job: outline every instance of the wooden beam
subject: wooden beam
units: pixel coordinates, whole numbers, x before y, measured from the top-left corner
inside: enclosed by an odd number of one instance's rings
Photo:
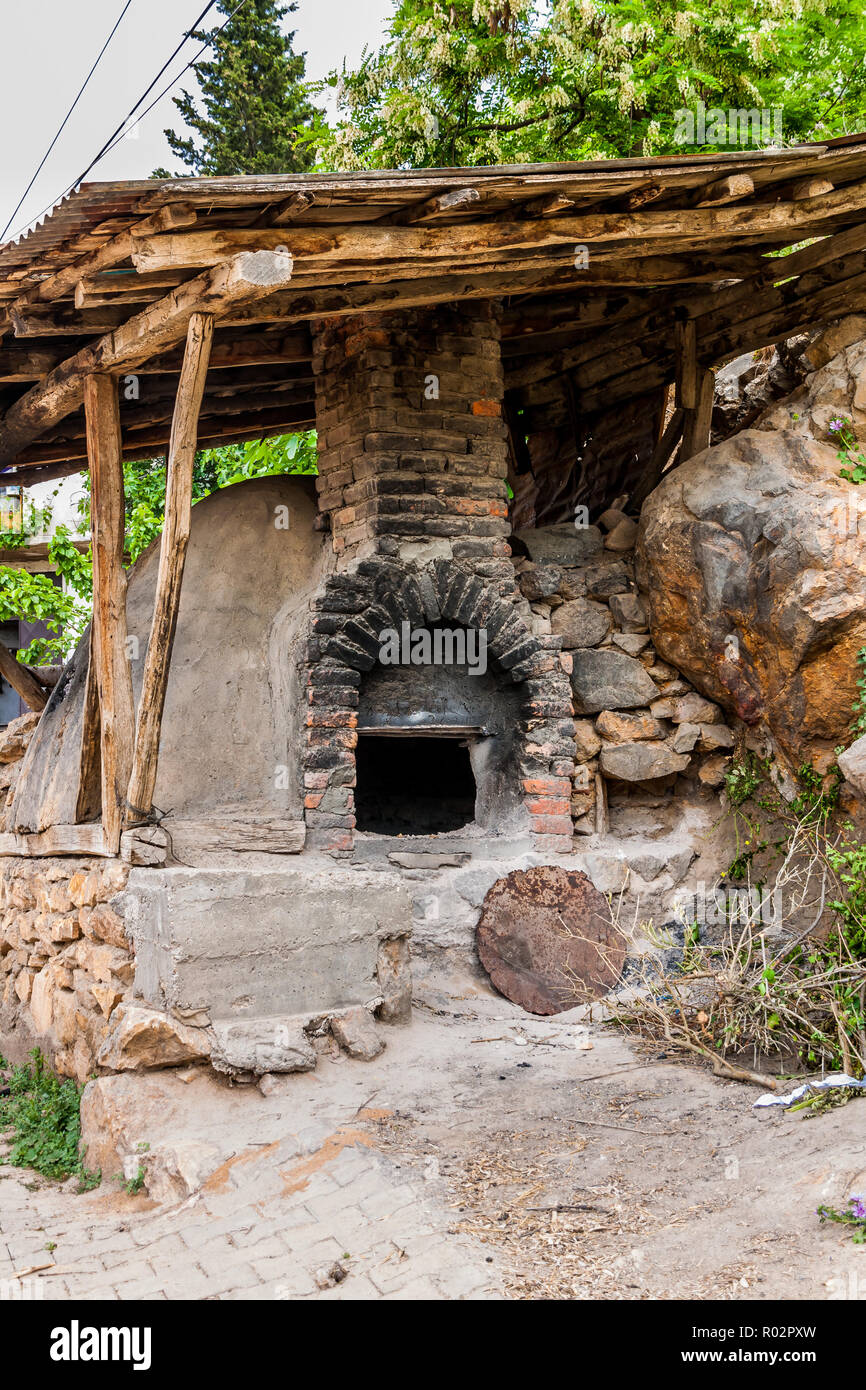
[[[525,203],[520,210],[522,215],[529,217],[549,217],[563,214],[575,206],[576,199],[562,192],[554,192],[534,198]],[[507,215],[512,216],[514,211],[509,208]]]
[[[37,351],[0,351],[0,383],[13,383],[38,380],[52,370],[58,361],[57,353]]]
[[[12,405],[0,423],[0,464],[9,462],[26,446],[51,426],[80,407],[84,393],[84,380],[88,375],[127,370],[183,341],[191,315],[197,311],[219,314],[232,306],[247,304],[288,284],[291,278],[292,260],[288,255],[267,251],[243,253],[186,282],[106,336],[60,364],[41,382]]]
[[[39,301],[45,302],[62,298],[72,293],[79,280],[93,275],[107,267],[118,264],[131,257],[140,238],[193,226],[197,217],[196,209],[186,202],[167,205],[136,223],[131,227],[106,241],[100,248],[77,259],[54,274],[41,281],[18,300],[17,305]]]
[[[694,409],[688,409],[684,412],[683,429],[683,437],[680,458],[681,463],[686,461],[709,446],[715,379],[715,373],[710,369],[701,371],[697,391],[697,401]]]
[[[161,727],[171,654],[176,630],[185,557],[189,538],[193,468],[196,450],[198,417],[204,390],[214,326],[213,315],[194,313],[189,322],[183,366],[177,392],[168,454],[165,514],[153,615],[144,668],[135,735],[135,750],[126,801],[128,823],[143,823],[151,814],[157,771]]]
[[[699,208],[715,207],[752,196],[755,191],[754,181],[749,174],[732,174],[714,182],[699,191],[694,205]]]
[[[315,203],[315,196],[311,193],[297,191],[293,193],[275,206],[266,209],[253,225],[258,226],[284,226],[290,224],[305,212]]]
[[[688,410],[697,409],[699,386],[696,326],[694,319],[683,322],[679,321],[674,324],[676,372],[676,406]]]
[[[109,846],[102,825],[98,822],[88,824],[56,825],[41,832],[21,834],[7,832],[0,834],[0,856],[36,857],[93,855],[103,857],[113,856],[118,851]]]
[[[49,693],[29,668],[18,660],[4,643],[0,642],[0,674],[32,710],[41,712],[47,703]]]
[[[790,195],[793,201],[799,201],[816,197],[831,193],[834,189],[834,184],[825,178],[813,177],[798,181],[794,185]]]
[[[449,269],[458,270],[463,259],[477,254],[572,245],[596,241],[637,242],[655,238],[668,243],[671,251],[690,239],[729,243],[732,237],[790,236],[792,241],[815,225],[842,214],[858,212],[866,208],[866,180],[816,198],[770,204],[752,203],[747,206],[637,211],[630,213],[600,213],[558,218],[456,223],[442,227],[375,223],[328,227],[293,228],[289,248],[298,262],[298,274],[336,263],[375,264],[392,261],[402,264],[426,258],[458,262]],[[147,271],[214,264],[251,247],[274,247],[284,242],[285,233],[275,228],[205,230],[140,238],[132,258],[138,268]]]
[[[475,187],[463,187],[432,197],[388,216],[389,223],[396,226],[404,226],[432,221],[439,217],[445,216],[458,212],[479,202],[482,196]]]
[[[88,375],[83,383],[91,480],[91,524],[93,555],[93,605],[92,638],[99,698],[102,823],[111,853],[119,852],[124,807],[132,760],[135,718],[130,664],[127,650],[126,575],[123,566],[124,536],[124,500],[121,439],[117,386],[115,379],[101,373]]]
[[[88,822],[99,818],[102,800],[101,783],[101,731],[97,665],[95,652],[94,627],[91,621],[88,642],[89,650],[84,702],[82,735],[79,753],[78,788],[76,802],[75,823]]]

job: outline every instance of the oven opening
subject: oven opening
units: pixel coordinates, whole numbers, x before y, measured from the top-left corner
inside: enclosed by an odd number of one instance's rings
[[[355,815],[358,830],[387,835],[406,834],[427,835],[460,829],[475,819],[476,786],[466,736],[436,737],[372,735],[360,733],[356,751]]]

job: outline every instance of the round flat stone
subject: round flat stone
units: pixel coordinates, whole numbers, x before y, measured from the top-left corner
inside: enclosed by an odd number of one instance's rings
[[[611,920],[607,902],[582,871],[569,871],[557,866],[538,866],[525,870],[516,870],[495,882],[486,895],[476,933],[476,943],[481,961],[497,991],[529,1012],[540,1015],[555,1014],[606,995],[620,977],[626,954],[626,940]]]

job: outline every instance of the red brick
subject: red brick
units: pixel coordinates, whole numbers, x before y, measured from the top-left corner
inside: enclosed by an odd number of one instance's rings
[[[500,402],[487,398],[472,402],[471,410],[473,415],[480,416],[496,417],[501,415],[501,407]]]
[[[570,815],[561,816],[534,816],[531,827],[534,833],[548,835],[572,835],[572,823]]]
[[[545,797],[557,797],[570,794],[571,783],[568,778],[531,778],[523,780],[523,789],[526,794]]]
[[[526,808],[532,816],[559,816],[568,815],[570,810],[570,801],[566,799],[556,799],[546,798],[524,802]]]

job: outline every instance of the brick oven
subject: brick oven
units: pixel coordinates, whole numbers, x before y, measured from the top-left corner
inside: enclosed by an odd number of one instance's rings
[[[411,835],[477,827],[489,836],[525,829],[541,851],[568,852],[571,848],[570,800],[574,761],[571,689],[556,635],[534,633],[529,605],[518,588],[508,545],[508,441],[502,406],[504,393],[498,309],[490,301],[318,321],[312,326],[319,456],[319,504],[331,531],[336,567],[316,598],[306,657],[306,740],[302,759],[308,846],[348,854],[358,830]],[[392,631],[402,638],[402,662],[382,663],[383,635]],[[460,651],[464,648],[486,656],[484,671],[446,657]],[[420,658],[413,662],[406,646],[420,633],[416,645]],[[434,658],[443,633],[444,660]]]

